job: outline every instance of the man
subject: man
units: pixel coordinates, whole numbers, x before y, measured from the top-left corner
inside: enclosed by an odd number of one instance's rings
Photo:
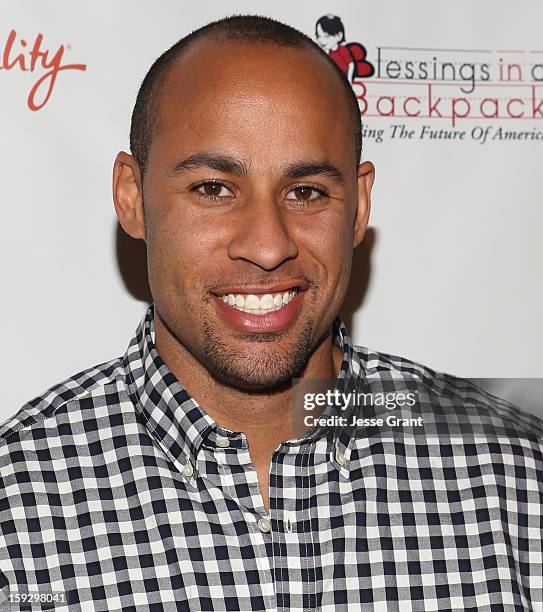
[[[337,314],[347,291],[353,248],[361,242],[367,225],[374,172],[371,162],[360,163],[360,119],[356,101],[344,76],[313,42],[287,26],[261,17],[234,17],[205,26],[170,49],[150,69],[138,94],[131,125],[131,155],[121,152],[115,160],[113,190],[118,219],[127,233],[146,242],[152,303],[123,357],[82,372],[33,400],[0,429],[0,585],[13,603],[29,593],[50,595],[58,609],[81,610],[475,610],[533,610],[542,608],[541,498],[543,494],[542,425],[464,382],[401,359],[354,346]],[[329,426],[316,423],[298,434],[294,378],[304,382],[334,380],[344,397],[374,381],[379,389],[389,390],[397,380],[431,398],[437,416],[451,404],[461,426],[487,414],[492,431],[477,446],[462,438],[429,439],[375,426],[371,434],[348,421]],[[319,417],[338,416],[328,400]]]

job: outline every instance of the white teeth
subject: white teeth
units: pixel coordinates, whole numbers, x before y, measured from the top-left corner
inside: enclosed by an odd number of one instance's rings
[[[219,297],[222,301],[237,309],[254,314],[264,314],[278,310],[287,304],[298,294],[299,290],[295,289],[289,292],[273,294],[266,294],[259,296],[252,294],[226,294]]]
[[[249,309],[259,309],[260,307],[260,302],[259,298],[255,295],[249,294],[251,295],[246,296],[245,301],[245,307]]]
[[[273,308],[274,304],[274,299],[272,295],[270,294],[266,294],[260,298],[260,309],[263,310],[267,310]]]

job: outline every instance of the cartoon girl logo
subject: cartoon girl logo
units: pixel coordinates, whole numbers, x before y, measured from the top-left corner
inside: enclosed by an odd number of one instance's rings
[[[316,22],[316,29],[315,33],[317,42],[322,49],[328,53],[331,58],[344,73],[351,83],[356,78],[365,78],[370,77],[375,73],[374,66],[366,59],[367,53],[366,49],[362,44],[357,42],[353,42],[345,44],[345,29],[340,17],[329,14],[322,17]]]

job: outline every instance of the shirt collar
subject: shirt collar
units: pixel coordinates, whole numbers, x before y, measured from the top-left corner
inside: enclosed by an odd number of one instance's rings
[[[219,426],[190,395],[162,360],[155,347],[154,305],[151,305],[140,322],[123,358],[129,392],[132,400],[145,424],[161,445],[177,461],[194,463],[203,441]],[[333,323],[333,343],[342,349],[342,359],[336,388],[351,388],[366,377],[364,367],[344,324],[338,315]],[[346,469],[352,440],[355,434],[352,428],[347,427],[337,431],[334,443],[334,453],[332,460],[340,470]]]
[[[127,375],[129,392],[136,407],[148,428],[166,450],[174,459],[183,463],[196,458],[201,445],[216,424],[190,395],[163,361],[155,347],[154,305],[151,305],[140,322],[124,356],[124,364]]]
[[[335,387],[340,391],[349,392],[360,390],[363,386],[366,379],[366,370],[363,363],[341,318],[337,316],[333,323],[332,330],[333,343],[342,349],[342,361]],[[343,476],[348,477],[350,456],[353,442],[357,435],[357,427],[349,424],[344,427],[335,429],[334,447],[331,461]],[[353,415],[356,409],[353,403],[349,408],[342,413],[347,423],[351,423]]]

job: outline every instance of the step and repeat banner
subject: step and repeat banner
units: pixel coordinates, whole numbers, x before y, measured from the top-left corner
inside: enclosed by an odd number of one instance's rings
[[[511,3],[459,0],[455,3],[316,0],[309,2],[186,2],[22,0],[3,3],[0,37],[2,239],[0,243],[3,274],[1,375],[3,392],[0,421],[12,414],[27,400],[75,372],[122,354],[149,301],[143,245],[127,238],[117,225],[111,195],[111,169],[116,152],[128,149],[129,118],[141,80],[154,59],[177,40],[207,22],[235,13],[264,14],[290,24],[317,40],[349,78],[359,101],[363,128],[363,158],[374,161],[376,172],[370,228],[362,246],[355,251],[351,287],[342,314],[356,343],[423,362],[433,368],[468,377],[541,377],[543,222],[541,183],[543,163],[543,4],[521,0]]]

